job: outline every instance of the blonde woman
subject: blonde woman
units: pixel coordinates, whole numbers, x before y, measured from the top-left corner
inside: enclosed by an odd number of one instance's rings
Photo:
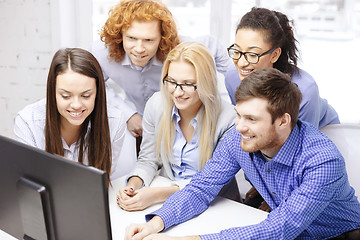
[[[156,202],[163,202],[172,194],[187,184],[195,173],[203,168],[208,159],[212,157],[213,151],[224,135],[233,125],[236,115],[232,105],[221,101],[217,87],[216,70],[212,56],[204,45],[194,42],[185,42],[174,48],[168,55],[162,71],[162,79],[160,92],[154,93],[147,103],[144,111],[143,126],[143,139],[139,156],[134,171],[129,175],[127,186],[119,190],[117,197],[118,205],[126,211],[135,211],[144,209]],[[161,175],[174,181],[174,185],[169,187],[148,187],[159,170]],[[233,190],[238,192],[238,188]]]

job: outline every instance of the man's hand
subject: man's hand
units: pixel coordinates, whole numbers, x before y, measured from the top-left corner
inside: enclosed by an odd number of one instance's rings
[[[169,236],[165,234],[161,233],[157,233],[159,234],[152,234],[144,238],[144,240],[200,240],[202,239],[198,236],[193,236],[177,237]]]
[[[136,113],[130,117],[127,122],[127,127],[131,134],[135,137],[143,136],[142,135],[142,116],[140,114]]]
[[[125,240],[141,240],[150,235],[150,234],[154,234],[159,232],[163,230],[164,228],[164,223],[162,219],[158,216],[154,216],[150,221],[144,224],[133,224],[127,227],[125,233]]]

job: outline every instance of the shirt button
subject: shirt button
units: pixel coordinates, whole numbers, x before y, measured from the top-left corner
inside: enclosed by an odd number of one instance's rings
[[[276,192],[272,192],[273,195],[276,195]]]
[[[272,171],[269,169],[266,171],[269,173]]]

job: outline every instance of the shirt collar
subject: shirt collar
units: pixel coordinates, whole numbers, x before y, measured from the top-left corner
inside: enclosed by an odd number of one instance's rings
[[[62,138],[64,137],[61,137],[63,145],[63,148],[66,150],[73,152],[79,148],[79,146],[80,142],[78,141],[74,142],[71,146],[68,146],[64,139]],[[91,129],[91,122],[89,121],[87,128],[87,130],[85,134],[85,139],[84,137],[85,141],[84,140],[85,144],[85,149],[87,145],[89,140],[88,137],[89,139],[89,133]]]
[[[176,121],[177,124],[179,122],[181,118],[178,111],[177,106],[176,108],[175,103],[172,110],[171,119],[172,120]],[[194,127],[195,130],[197,126],[198,117],[200,113],[201,114],[203,110],[203,106],[202,105],[199,112],[195,117],[195,118],[191,120],[190,124]]]
[[[279,163],[284,165],[291,166],[293,163],[295,154],[298,149],[300,143],[299,139],[300,135],[300,129],[297,123],[294,128],[291,132],[288,138],[280,150],[273,159],[273,161],[275,161]]]
[[[138,67],[136,66],[132,63],[130,58],[126,52],[125,55],[125,56],[121,63],[124,66],[130,66],[132,69],[140,71],[146,71],[150,69],[152,65],[157,66],[163,67],[163,63],[158,60],[156,56],[156,55],[151,59],[150,60],[144,67]]]
[[[299,121],[298,124],[296,124],[294,128],[291,132],[289,136],[277,154],[270,160],[287,166],[292,166],[295,154],[298,149],[300,143],[298,140],[300,136],[300,130],[299,125],[298,127]],[[262,158],[263,158],[262,153],[258,151],[254,153],[257,157]]]

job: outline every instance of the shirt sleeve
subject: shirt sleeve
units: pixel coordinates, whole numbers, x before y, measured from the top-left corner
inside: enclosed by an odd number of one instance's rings
[[[143,123],[142,121],[143,129],[143,134],[140,153],[138,158],[136,164],[135,168],[129,176],[139,176],[144,182],[144,186],[149,186],[156,173],[161,166],[160,162],[157,160],[156,153],[156,135],[157,127],[160,111],[159,112],[161,98],[160,94],[155,93],[147,102],[144,110]]]
[[[125,99],[108,84],[106,84],[106,91],[107,103],[112,106],[118,109],[123,112],[126,123],[135,113],[137,113],[135,105],[131,102]]]
[[[99,40],[95,40],[92,44],[88,50],[94,55],[101,66],[103,73],[104,79],[106,82],[106,91],[107,103],[112,106],[121,110],[124,114],[125,120],[128,121],[131,116],[137,113],[135,105],[131,102],[125,99],[125,96],[121,96],[121,94],[117,91],[114,88],[109,82],[111,82],[106,72],[110,72],[111,66],[109,62],[108,55],[108,50],[103,42]]]
[[[235,97],[235,92],[237,88],[240,84],[240,79],[236,68],[233,64],[226,73],[225,76],[225,86],[229,95],[232,104],[234,105],[236,104]]]
[[[338,159],[329,159],[325,164],[310,164],[304,173],[304,177],[300,186],[296,189],[287,197],[283,200],[279,206],[272,210],[266,219],[258,224],[236,228],[232,228],[224,230],[219,233],[209,234],[201,236],[202,239],[280,239],[294,239],[300,235],[324,210],[337,195],[346,178],[344,170],[344,163]]]
[[[122,166],[118,166],[118,164],[120,160],[121,152],[123,146],[125,135],[126,125],[122,112],[115,109],[115,110],[110,108],[109,111],[110,111],[109,118],[109,124],[110,132],[115,130],[115,133],[111,140],[112,160],[112,165],[111,175],[110,177],[112,181],[118,177],[114,173],[118,172],[117,171],[117,167],[121,167]]]
[[[298,118],[304,121],[308,122],[312,124],[318,128],[320,122],[323,109],[325,106],[322,105],[322,100],[319,93],[319,89],[315,81],[311,75],[304,71],[300,70],[299,74],[295,73],[292,78],[292,81],[297,84],[302,94],[302,100],[300,104],[299,110],[299,114]]]
[[[319,127],[320,117],[322,109],[322,103],[321,99],[319,95],[319,91],[317,85],[312,86],[303,91],[302,98],[303,98],[301,104],[299,111],[299,119],[308,122],[312,124],[316,127],[318,128]]]
[[[207,209],[210,203],[217,195],[223,186],[229,182],[235,175],[239,171],[240,167],[236,161],[230,155],[225,146],[231,142],[231,134],[227,134],[223,141],[220,144],[213,155],[213,158],[208,161],[203,170],[194,175],[194,176],[188,185],[183,189],[171,195],[160,209],[146,216],[146,220],[150,220],[155,215],[160,216],[164,222],[166,229],[171,226],[181,223],[188,220],[194,216],[198,215]]]
[[[200,36],[193,39],[186,37],[182,36],[183,41],[195,41],[199,42],[203,44],[208,48],[210,52],[213,57],[216,67],[216,70],[222,74],[225,75],[226,72],[232,63],[232,62],[228,55],[225,47],[220,42],[216,37],[209,35],[203,35],[205,36]]]
[[[25,120],[21,114],[17,114],[14,125],[14,132],[16,139],[16,140],[31,146],[36,147],[37,147],[36,144],[34,133],[32,132],[30,127],[26,120]]]

